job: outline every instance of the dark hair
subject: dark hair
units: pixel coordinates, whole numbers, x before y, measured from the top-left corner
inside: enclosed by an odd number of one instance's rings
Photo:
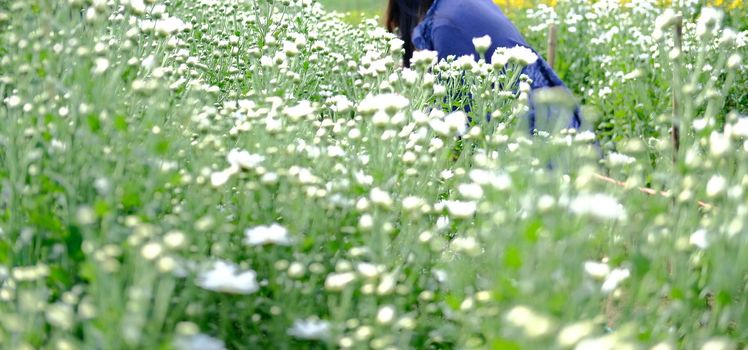
[[[414,50],[414,46],[412,40],[412,31],[423,18],[435,0],[389,0],[385,20],[386,27],[390,32],[394,32],[397,28],[404,43],[405,52],[403,58],[403,66],[409,67],[411,58]]]

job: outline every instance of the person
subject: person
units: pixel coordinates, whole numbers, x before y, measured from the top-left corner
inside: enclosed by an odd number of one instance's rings
[[[517,46],[525,47],[533,51],[539,58],[536,62],[523,68],[523,73],[532,80],[531,86],[529,120],[530,132],[536,131],[537,122],[536,115],[546,115],[545,123],[551,123],[549,120],[560,114],[554,106],[543,105],[543,113],[538,113],[539,106],[532,99],[537,89],[559,87],[568,92],[564,83],[544,59],[528,44],[515,26],[492,0],[389,0],[385,21],[387,29],[392,32],[399,31],[401,38],[404,42],[404,49],[403,65],[409,68],[410,60],[415,50],[428,50],[437,51],[440,60],[452,56],[458,57],[471,54],[477,61],[480,57],[473,44],[473,39],[487,35],[491,38],[491,45],[485,54],[485,59],[490,63],[492,54],[498,47],[511,48]],[[581,124],[579,107],[575,106],[571,118],[566,127],[578,129]]]

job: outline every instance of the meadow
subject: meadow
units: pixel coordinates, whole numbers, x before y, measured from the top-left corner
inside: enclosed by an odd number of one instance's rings
[[[577,98],[552,91],[533,95],[535,102],[569,115],[575,104],[583,106],[584,124],[580,129],[566,129],[560,116],[530,129],[526,117],[531,90],[522,69],[536,58],[516,49],[495,52],[492,64],[463,57],[437,61],[435,52],[417,52],[409,69],[401,67],[402,41],[384,30],[376,19],[359,19],[333,12],[313,0],[32,0],[0,2],[0,349],[147,349],[178,350],[268,349],[651,349],[735,350],[748,348],[748,83],[744,60],[748,55],[748,20],[744,4],[707,4],[691,0],[665,5],[653,0],[613,1],[570,0],[511,9],[511,18],[543,56],[549,25],[559,32],[556,67]]]

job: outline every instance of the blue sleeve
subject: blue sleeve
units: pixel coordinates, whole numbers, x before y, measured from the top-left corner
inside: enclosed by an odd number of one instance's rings
[[[467,37],[459,27],[449,24],[437,25],[433,30],[433,41],[434,49],[438,52],[438,56],[440,60],[452,55],[459,57],[465,55],[471,55],[477,59],[477,53],[472,43],[472,38]]]

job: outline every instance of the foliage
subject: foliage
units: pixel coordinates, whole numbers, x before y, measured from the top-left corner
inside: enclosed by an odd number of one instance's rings
[[[689,5],[668,13],[645,1],[623,7],[610,3],[534,9],[517,22],[539,37],[549,22],[595,37],[590,45],[580,36],[563,36],[560,69],[598,112],[585,115],[598,132],[562,129],[573,102],[553,91],[533,95],[521,70],[529,58],[510,50],[492,65],[463,58],[436,63],[434,52],[417,52],[412,70],[399,67],[402,43],[371,20],[353,26],[310,0],[258,1],[29,1],[12,2],[0,15],[7,25],[1,33],[0,98],[0,347],[7,349],[249,349],[253,348],[498,349],[733,349],[748,343],[747,257],[748,119],[733,111],[745,109],[745,74],[741,61],[747,33],[724,30],[720,12]],[[539,105],[558,109],[559,114],[530,134],[524,115],[531,95]],[[674,29],[680,17],[684,22],[683,50],[675,51]],[[674,149],[668,133],[674,119],[681,131],[679,150]],[[600,180],[605,174],[624,181],[620,187]],[[665,194],[645,195],[636,189],[646,185]]]

